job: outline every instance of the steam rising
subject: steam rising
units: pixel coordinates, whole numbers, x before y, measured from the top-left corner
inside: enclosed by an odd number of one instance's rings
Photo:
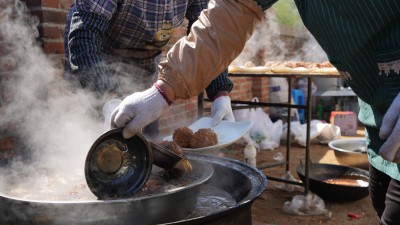
[[[282,26],[278,24],[277,20],[272,8],[266,11],[264,20],[261,21],[257,26],[255,31],[247,42],[241,54],[236,58],[232,64],[237,65],[243,65],[245,62],[250,61],[256,62],[260,59],[264,62],[255,63],[261,66],[268,61],[300,61],[321,62],[327,60],[326,54],[314,38],[303,26],[294,29],[297,34],[305,37],[299,37],[304,39],[304,44],[300,47],[294,50],[295,52],[289,52],[288,47],[284,41],[279,37],[282,33],[281,28]]]
[[[2,85],[10,96],[9,100],[1,103],[0,127],[16,126],[17,136],[24,141],[24,145],[31,153],[31,161],[14,162],[9,170],[1,170],[2,176],[10,175],[14,172],[30,169],[32,174],[24,178],[24,183],[30,178],[44,176],[42,168],[53,173],[45,175],[68,176],[80,175],[84,180],[83,174],[85,157],[92,143],[104,130],[103,125],[96,113],[95,108],[98,100],[92,95],[82,91],[73,93],[62,77],[63,72],[55,67],[50,59],[43,53],[36,40],[38,33],[37,29],[38,21],[27,13],[26,6],[18,1],[13,5],[4,8],[0,11],[0,33],[3,43],[7,44],[6,55],[2,56],[2,60],[6,60],[12,69],[3,74]],[[32,189],[37,188],[32,185],[28,186]],[[2,177],[2,181],[7,180]]]
[[[2,43],[7,44],[6,54],[1,56],[2,62],[7,62],[11,69],[7,71],[3,69],[1,80],[2,92],[9,94],[9,99],[0,103],[0,127],[16,126],[18,135],[31,154],[31,161],[14,162],[8,170],[3,169],[0,173],[1,180],[5,182],[7,176],[22,170],[32,169],[29,175],[19,182],[29,185],[33,189],[37,187],[28,182],[42,182],[35,177],[43,177],[43,171],[52,171],[53,174],[44,174],[50,177],[72,177],[76,175],[84,179],[83,173],[85,157],[92,144],[104,130],[103,124],[95,108],[99,105],[99,100],[89,93],[82,91],[72,92],[70,87],[62,78],[63,71],[54,66],[52,61],[43,53],[37,42],[38,33],[37,29],[38,21],[28,13],[25,5],[19,1],[15,1],[15,4],[9,7],[3,7],[0,12],[0,35]],[[252,60],[262,53],[265,61],[284,60],[288,52],[284,42],[277,37],[279,33],[278,24],[274,21],[274,13],[266,13],[267,19],[258,25],[258,29],[247,43],[244,50],[234,63],[242,64],[248,60]],[[325,54],[310,35],[308,42],[303,46],[311,50],[303,50],[312,57],[319,56],[321,57],[312,59],[305,54],[303,60],[320,61],[325,58]],[[66,191],[65,184],[71,183],[66,178],[58,181],[64,187],[50,189]],[[0,191],[3,191],[4,184],[0,184]]]

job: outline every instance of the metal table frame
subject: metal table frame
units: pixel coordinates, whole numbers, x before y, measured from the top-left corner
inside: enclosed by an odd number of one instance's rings
[[[291,142],[290,133],[291,129],[290,125],[291,117],[291,109],[293,108],[305,110],[306,120],[306,131],[305,164],[305,181],[304,183],[266,175],[267,179],[290,184],[304,186],[304,191],[306,195],[309,191],[309,180],[310,146],[310,126],[312,111],[312,98],[308,97],[304,105],[300,105],[292,104],[291,100],[292,98],[292,79],[303,78],[307,78],[307,96],[312,96],[312,78],[336,78],[341,77],[337,74],[258,74],[236,73],[229,73],[228,76],[233,77],[250,77],[263,78],[280,77],[288,79],[288,98],[287,103],[278,103],[258,102],[234,100],[230,100],[232,104],[243,104],[249,106],[239,107],[233,107],[233,109],[243,108],[266,107],[264,106],[273,107],[286,107],[288,110],[287,121],[288,121],[287,125],[286,160],[281,162],[267,163],[257,166],[257,169],[261,170],[278,166],[285,164],[285,172],[289,172],[290,152]],[[199,118],[203,116],[204,108],[204,92],[198,96],[198,114]],[[207,98],[206,101],[210,101]]]

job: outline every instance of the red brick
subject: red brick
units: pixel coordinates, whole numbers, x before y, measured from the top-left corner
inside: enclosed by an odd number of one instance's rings
[[[60,24],[64,25],[66,20],[67,12],[57,11],[44,10],[42,11],[43,15],[42,18],[44,19],[40,21],[43,23],[51,23]]]
[[[75,0],[59,0],[60,6],[60,8],[64,9],[69,10],[74,1]]]
[[[22,0],[22,2],[25,2],[28,8],[39,7],[41,6],[41,0]]]
[[[58,8],[59,8],[59,1],[55,0],[42,0],[42,7]]]
[[[44,41],[43,48],[44,52],[48,54],[64,54],[64,43],[62,41],[56,42],[50,42],[46,41],[45,43]]]
[[[53,26],[45,25],[43,26],[39,26],[39,28],[38,28],[40,36],[46,38],[54,38],[56,39],[63,38],[64,34],[63,32],[64,32],[62,28]]]
[[[16,141],[16,139],[14,138],[7,138],[3,139],[0,139],[0,152],[12,150],[14,148]]]

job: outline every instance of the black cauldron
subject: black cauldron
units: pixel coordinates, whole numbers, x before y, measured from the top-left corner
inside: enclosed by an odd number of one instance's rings
[[[14,225],[27,224],[51,225],[55,224],[84,225],[100,224],[105,225],[160,224],[210,224],[251,225],[251,205],[260,194],[265,190],[267,183],[265,175],[255,168],[236,160],[214,156],[192,153],[184,153],[193,166],[204,164],[204,168],[212,167],[214,172],[210,178],[190,188],[182,188],[174,192],[145,197],[132,197],[112,200],[74,201],[54,201],[34,200],[18,198],[0,193],[0,224]],[[231,207],[211,212],[207,215],[193,216],[197,199],[196,193],[206,187],[215,187],[222,190],[230,195],[236,203]]]

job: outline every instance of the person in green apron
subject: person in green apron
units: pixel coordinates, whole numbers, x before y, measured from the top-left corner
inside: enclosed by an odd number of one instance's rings
[[[377,1],[373,0],[338,0],[334,1],[324,0],[294,0],[304,24],[325,51],[330,62],[339,70],[341,75],[358,96],[360,109],[358,117],[361,123],[365,126],[370,167],[370,196],[380,224],[399,224],[400,218],[400,149],[400,43],[400,1],[396,0]],[[113,127],[124,127],[124,135],[128,137],[134,134],[137,129],[147,123],[148,113],[140,111],[140,107],[155,107],[156,102],[161,113],[168,105],[159,103],[163,98],[169,101],[189,98],[196,95],[240,54],[245,44],[264,15],[263,12],[278,0],[213,0],[193,25],[190,36],[180,39],[168,53],[166,61],[160,62],[160,71],[157,82],[163,93],[155,93],[151,96],[138,92],[125,99],[112,114]]]

